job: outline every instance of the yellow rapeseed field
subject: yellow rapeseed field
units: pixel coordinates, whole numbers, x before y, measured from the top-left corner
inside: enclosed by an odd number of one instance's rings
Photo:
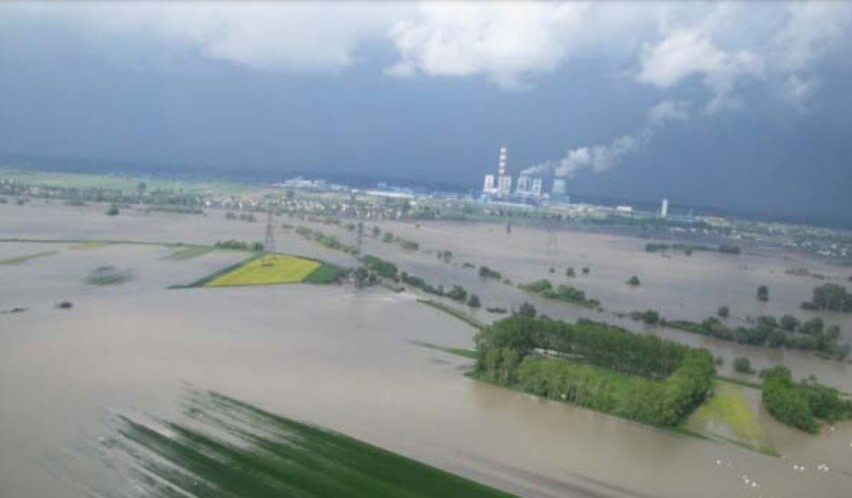
[[[307,276],[319,267],[321,263],[306,259],[284,255],[276,254],[254,259],[243,265],[225,274],[218,277],[205,285],[208,287],[273,284],[301,282]],[[267,261],[271,263],[267,265]]]

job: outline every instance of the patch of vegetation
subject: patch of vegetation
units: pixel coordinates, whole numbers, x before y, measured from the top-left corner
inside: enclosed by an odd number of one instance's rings
[[[486,311],[490,313],[501,314],[506,314],[507,312],[506,308],[498,307],[486,307]]]
[[[627,280],[627,284],[631,286],[639,286],[641,283],[639,278],[635,275],[633,275]]]
[[[502,279],[502,273],[483,265],[479,269],[479,276],[483,278],[489,278],[498,280]]]
[[[280,254],[266,254],[251,260],[205,284],[206,287],[264,285],[302,282],[309,275],[320,267],[322,263],[312,260]]]
[[[476,498],[507,498],[511,495],[340,434],[280,416],[226,396],[208,393],[193,393],[185,403],[188,424],[156,419],[149,424],[118,415],[116,432],[104,444],[107,449],[104,459],[130,460],[133,471],[128,474],[141,495],[169,497],[184,496],[262,498],[281,496],[296,496],[306,498],[352,498],[386,496],[413,498],[460,496]]]
[[[769,300],[769,291],[767,286],[763,285],[762,285],[757,288],[757,298],[759,301],[766,302]]]
[[[396,279],[398,276],[398,269],[394,264],[372,255],[365,255],[362,260],[364,267],[368,270],[382,277],[390,279]]]
[[[107,209],[106,214],[109,216],[115,216],[119,214],[120,213],[119,209],[116,205],[112,205]]]
[[[517,314],[496,322],[480,331],[475,338],[478,355],[475,377],[487,381],[653,425],[675,426],[700,404],[711,391],[715,370],[713,357],[705,350],[694,349],[654,336],[639,335],[604,323],[581,320],[575,324]]]
[[[196,207],[188,206],[154,206],[145,209],[145,213],[156,212],[160,212],[178,214],[204,214],[204,210]]]
[[[58,253],[58,251],[46,251],[25,255],[10,258],[2,260],[0,260],[0,265],[9,265],[20,264],[36,258],[48,256],[53,255]]]
[[[485,327],[485,325],[469,315],[453,307],[435,300],[423,299],[418,299],[417,302],[440,310],[460,320],[477,329],[481,329]]]
[[[109,242],[103,241],[84,241],[78,243],[72,247],[72,249],[79,250],[87,250],[100,248],[105,246],[109,244]]]
[[[296,233],[306,239],[314,241],[329,249],[340,251],[352,255],[357,255],[357,247],[343,243],[334,236],[325,234],[318,230],[313,230],[304,226],[300,226],[295,229]]]
[[[214,250],[214,247],[206,246],[184,246],[164,258],[165,260],[176,261],[183,261],[202,256]]]
[[[540,295],[545,298],[557,300],[574,304],[590,308],[597,308],[601,303],[595,299],[588,299],[583,291],[571,286],[561,284],[555,287],[550,281],[546,279],[518,285],[520,289]]]
[[[259,242],[249,243],[249,242],[234,240],[236,239],[231,239],[224,241],[218,241],[214,244],[215,248],[249,251],[263,251],[263,244]]]
[[[412,341],[413,344],[423,347],[471,359],[477,359],[477,353],[475,350],[442,346],[437,345],[423,341]]]
[[[61,309],[69,309],[73,308],[73,304],[69,301],[63,301],[61,302],[56,304],[56,308]]]
[[[785,347],[807,351],[815,351],[826,357],[841,360],[846,358],[852,348],[849,344],[839,344],[841,333],[839,326],[831,325],[826,327],[822,319],[816,318],[803,322],[787,314],[779,320],[769,315],[758,317],[755,326],[730,328],[715,317],[710,317],[699,323],[685,320],[661,320],[661,325],[686,331],[714,337],[718,339],[746,344],[776,348]]]
[[[749,405],[742,390],[742,386],[733,383],[717,380],[714,384],[713,393],[706,402],[697,408],[685,423],[684,427],[711,437],[715,436],[724,440],[728,440],[772,456],[778,456],[778,452],[774,449],[760,425],[757,415]]]
[[[695,251],[713,251],[728,254],[738,255],[742,252],[739,246],[727,244],[722,244],[715,247],[698,244],[694,244],[676,243],[672,244],[659,242],[650,242],[645,245],[645,251],[653,253],[662,252],[667,252],[671,250],[682,250],[686,255],[690,255]]]
[[[736,357],[733,364],[735,372],[751,375],[756,373],[752,366],[749,358],[745,357]]]
[[[813,289],[813,296],[811,301],[802,304],[802,308],[810,310],[819,310],[823,309],[827,310],[843,312],[852,312],[852,295],[842,285],[827,283]]]
[[[134,278],[133,270],[121,270],[113,266],[103,266],[92,270],[86,279],[86,283],[90,285],[106,286],[107,285],[117,285],[128,282]]]
[[[761,373],[765,380],[762,391],[762,400],[771,414],[777,419],[783,423],[810,433],[817,433],[822,421],[835,422],[833,421],[852,419],[852,401],[841,398],[839,390],[819,384],[814,378],[798,383],[793,382],[791,372],[786,367],[778,366]]]
[[[322,263],[318,268],[306,276],[302,281],[303,283],[322,284],[328,284],[338,282],[343,277],[346,272],[343,268],[329,263]]]

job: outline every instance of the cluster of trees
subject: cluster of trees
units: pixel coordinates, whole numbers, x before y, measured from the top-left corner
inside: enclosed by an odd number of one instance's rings
[[[544,279],[517,286],[523,290],[538,294],[545,298],[558,300],[572,303],[591,308],[597,308],[601,303],[595,299],[588,299],[583,291],[571,286],[561,284],[555,287],[548,279]]]
[[[647,324],[652,325],[659,323],[660,319],[660,315],[657,311],[649,309],[643,312],[639,311],[635,311],[630,314],[630,317],[634,320],[641,321]]]
[[[633,275],[625,282],[629,285],[634,286],[638,286],[642,283],[641,282],[637,275]]]
[[[762,389],[762,400],[771,414],[780,421],[786,424],[811,433],[819,432],[820,420],[831,422],[838,420],[852,419],[852,401],[842,398],[836,389],[820,384],[813,378],[797,383],[793,382],[790,370],[783,366],[778,366],[761,373],[765,380]]]
[[[235,240],[234,238],[230,240],[222,241],[218,241],[213,245],[218,248],[242,250],[261,251],[264,249],[263,244],[260,242],[249,243],[249,242]]]
[[[447,250],[440,250],[438,251],[437,252],[437,258],[444,261],[445,263],[449,263],[451,262],[453,257],[453,253],[451,251]]]
[[[224,217],[229,220],[237,220],[249,222],[256,222],[257,220],[256,216],[252,213],[241,213],[238,215],[233,212],[227,212]]]
[[[305,238],[317,242],[330,249],[341,251],[348,254],[357,255],[358,250],[357,247],[343,243],[333,235],[324,234],[324,233],[318,230],[313,230],[304,226],[300,226],[296,228],[296,233]]]
[[[495,322],[475,336],[478,356],[476,375],[483,379],[554,399],[562,400],[627,418],[656,425],[675,425],[691,412],[711,391],[715,368],[713,357],[707,351],[694,349],[654,336],[639,335],[607,324],[581,320],[575,324],[518,314]]]
[[[785,347],[807,351],[816,351],[826,356],[838,359],[845,359],[850,351],[850,344],[838,344],[841,333],[840,327],[836,325],[826,326],[822,318],[815,318],[802,322],[790,315],[785,315],[779,319],[772,316],[760,316],[753,327],[744,327],[730,328],[715,317],[709,317],[700,323],[688,321],[670,321],[662,319],[661,324],[670,327],[739,343],[776,348]]]
[[[371,255],[365,255],[362,260],[362,263],[366,269],[375,273],[382,277],[395,280],[398,280],[398,268],[392,263]]]
[[[479,276],[483,278],[490,278],[499,280],[502,279],[502,273],[483,265],[479,269]]]
[[[679,243],[671,244],[659,242],[650,242],[645,245],[645,251],[654,253],[659,252],[664,252],[670,250],[681,250],[687,255],[691,255],[693,251],[715,251],[728,254],[740,254],[742,249],[738,246],[729,244],[722,244],[714,248],[710,246],[697,244],[689,244]]]
[[[841,285],[827,283],[813,289],[813,296],[811,301],[802,303],[802,309],[815,310],[824,309],[833,311],[852,312],[852,295]]]
[[[404,272],[399,272],[398,268],[392,263],[371,255],[365,255],[362,260],[363,267],[369,272],[384,278],[398,282],[402,282],[410,286],[421,290],[426,293],[449,298],[460,303],[466,303],[469,307],[478,308],[482,305],[480,299],[476,294],[469,294],[465,288],[459,285],[453,285],[449,291],[445,291],[444,287],[440,285],[436,287],[428,283],[422,278]]]

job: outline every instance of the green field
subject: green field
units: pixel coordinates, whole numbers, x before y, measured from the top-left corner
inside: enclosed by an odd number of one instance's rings
[[[291,283],[301,282],[309,275],[320,267],[321,263],[312,260],[280,254],[272,254],[252,259],[232,270],[215,278],[204,285],[208,287],[260,285]]]
[[[746,399],[742,386],[730,382],[717,380],[714,384],[714,395],[693,412],[683,425],[685,429],[713,438],[730,442],[771,455],[777,455],[777,451],[773,448],[759,423],[757,415]]]
[[[118,452],[122,461],[131,461],[132,469],[127,474],[143,496],[168,497],[184,496],[262,498],[276,497],[329,498],[381,497],[420,498],[432,497],[509,498],[509,494],[331,431],[292,420],[215,393],[193,393],[184,405],[191,423],[179,423],[162,420],[145,424],[120,415],[115,434],[102,442],[104,460],[113,462]]]
[[[246,186],[230,182],[212,181],[170,181],[141,176],[110,174],[71,173],[57,172],[24,170],[9,168],[0,168],[0,180],[13,180],[24,184],[71,188],[96,188],[136,192],[139,182],[146,182],[148,191],[160,190],[177,191],[189,193],[214,193],[231,194],[244,193],[250,189]]]

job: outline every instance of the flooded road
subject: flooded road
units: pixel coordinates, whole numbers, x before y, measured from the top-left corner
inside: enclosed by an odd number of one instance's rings
[[[181,262],[163,260],[166,248],[118,245],[83,251],[56,244],[57,254],[0,268],[0,308],[27,307],[26,312],[0,315],[0,496],[87,496],[87,490],[128,491],[129,483],[86,451],[84,441],[95,440],[104,433],[104,414],[114,412],[179,417],[186,386],[219,391],[293,418],[319,424],[453,472],[527,496],[554,497],[684,497],[842,497],[852,488],[852,423],[812,436],[791,430],[760,414],[772,443],[784,457],[774,458],[734,446],[672,433],[474,381],[462,375],[471,361],[414,345],[413,340],[470,348],[473,329],[439,311],[416,303],[415,295],[303,285],[220,289],[165,289],[168,285],[190,281],[233,256],[217,252]],[[214,227],[208,236],[179,217],[174,225],[116,219],[111,229],[92,214],[87,239],[116,229],[115,238],[247,238],[262,226],[196,218],[195,223]],[[82,282],[87,272],[103,263],[135,269],[135,280],[116,287],[91,287]],[[505,246],[496,246],[474,260],[507,272],[515,280],[527,268],[544,276],[547,269],[533,259],[516,267],[499,257]],[[452,269],[448,276],[471,275],[469,284],[498,289],[490,300],[508,299],[517,290],[492,282],[480,282],[470,270]],[[404,253],[387,245],[405,264],[420,265],[426,273],[434,256]],[[0,245],[6,255],[43,252],[45,244]],[[73,231],[52,219],[40,228],[58,238]],[[0,232],[7,237],[18,221],[0,217]],[[281,235],[278,242],[284,251],[299,244],[298,238]],[[455,258],[474,257],[473,246],[460,243]],[[65,298],[74,302],[73,310],[57,310],[53,304]],[[808,360],[803,369],[836,364],[822,360]],[[426,276],[437,279],[445,267],[435,266]],[[816,469],[821,463],[830,466],[828,473]],[[794,471],[792,465],[805,465],[805,472]],[[69,215],[65,221],[90,221]],[[605,273],[598,262],[592,273]],[[745,485],[743,476],[760,486]]]

